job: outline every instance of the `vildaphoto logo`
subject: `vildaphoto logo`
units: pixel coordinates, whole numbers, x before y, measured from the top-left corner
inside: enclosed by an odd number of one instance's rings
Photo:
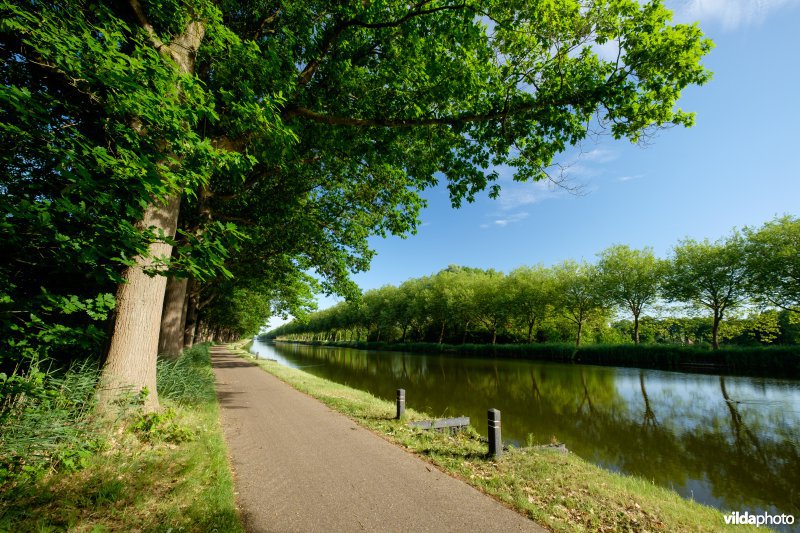
[[[788,514],[772,515],[768,513],[758,514],[752,514],[747,511],[743,513],[737,512],[733,512],[724,516],[725,525],[754,525],[757,527],[775,525],[793,525],[795,522],[795,516]]]

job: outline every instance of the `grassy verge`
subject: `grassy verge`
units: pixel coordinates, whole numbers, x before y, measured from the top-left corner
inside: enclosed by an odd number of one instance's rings
[[[431,417],[411,410],[407,410],[407,419],[402,422],[393,420],[395,405],[370,394],[268,361],[255,360],[262,368],[299,390],[316,398],[365,427],[425,458],[445,471],[462,479],[538,522],[556,531],[634,531],[667,530],[718,531],[725,528],[722,512],[684,499],[676,493],[639,478],[611,473],[593,465],[572,454],[559,452],[549,447],[512,448],[497,461],[486,458],[486,445],[472,428],[455,435],[411,428],[404,422]],[[253,358],[248,353],[238,350],[240,356]]]
[[[219,415],[207,345],[188,350],[178,361],[159,363],[159,386],[162,411],[154,415],[136,415],[111,429],[97,425],[83,436],[102,441],[97,452],[86,459],[81,469],[70,471],[60,470],[40,476],[17,479],[1,487],[3,504],[0,508],[0,531],[202,531],[243,531],[236,508],[232,481],[219,420]]]
[[[397,351],[416,353],[443,353],[482,357],[486,356],[560,362],[684,371],[721,372],[748,375],[783,377],[800,377],[800,346],[724,347],[715,351],[705,347],[660,344],[588,345],[577,347],[573,344],[555,343],[531,344],[469,344],[455,345],[417,342],[407,343],[329,341],[301,342],[305,344],[347,347],[359,349]]]

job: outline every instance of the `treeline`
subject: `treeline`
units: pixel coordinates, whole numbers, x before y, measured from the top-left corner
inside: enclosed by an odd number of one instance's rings
[[[587,339],[596,343],[667,343],[691,345],[709,344],[716,350],[722,341],[731,344],[797,344],[800,318],[800,218],[787,216],[770,221],[758,228],[745,228],[715,242],[686,239],[676,244],[669,258],[657,258],[651,249],[638,250],[619,244],[600,252],[595,263],[567,261],[552,267],[521,267],[508,273],[454,266],[427,277],[411,279],[398,286],[389,285],[365,292],[360,300],[345,302],[282,326],[268,333],[268,337],[312,341],[435,342],[441,344],[563,342],[570,339],[578,346]],[[648,316],[645,312],[658,309],[660,317]],[[621,314],[628,318],[614,321]]]

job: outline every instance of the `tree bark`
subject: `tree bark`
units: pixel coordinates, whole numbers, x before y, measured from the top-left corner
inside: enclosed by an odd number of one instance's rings
[[[167,280],[162,313],[158,352],[172,358],[178,357],[183,349],[184,343],[184,329],[186,317],[186,292],[188,284],[188,278],[179,278],[171,277]]]
[[[98,400],[101,410],[107,410],[115,401],[123,401],[126,395],[143,395],[143,407],[147,413],[159,407],[156,385],[156,361],[163,303],[167,278],[159,275],[151,276],[145,273],[145,269],[152,267],[155,258],[170,257],[172,246],[164,241],[150,244],[147,257],[139,256],[135,257],[135,265],[127,268],[123,275],[125,281],[118,287],[116,298],[115,322],[108,355],[103,368],[98,393]],[[174,195],[164,203],[157,202],[148,206],[139,225],[143,228],[153,227],[172,237],[176,230],[180,200],[179,195]]]
[[[719,326],[722,319],[722,311],[715,309],[714,314],[712,330],[712,347],[715,351],[719,349]]]
[[[184,323],[184,335],[183,339],[184,349],[192,348],[196,334],[197,319],[199,311],[198,306],[198,296],[196,292],[197,281],[190,279],[187,284],[186,295],[186,309]]]
[[[581,341],[582,330],[582,326],[583,322],[579,321],[577,325],[578,325],[576,339],[576,347],[580,347]]]
[[[638,345],[640,343],[639,328],[639,316],[638,314],[634,314],[634,328],[633,337],[634,343]]]

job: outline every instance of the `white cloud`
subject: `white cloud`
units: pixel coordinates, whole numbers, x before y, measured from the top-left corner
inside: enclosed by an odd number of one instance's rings
[[[513,214],[497,217],[490,223],[485,223],[480,225],[481,228],[498,227],[504,227],[512,223],[518,222],[528,217],[529,213],[527,212],[518,212]]]
[[[621,182],[625,182],[638,179],[644,176],[644,174],[640,174],[636,175],[630,175],[620,176],[616,178],[616,181]]]
[[[599,163],[606,163],[617,159],[617,154],[609,150],[597,148],[587,152],[581,153],[577,159],[583,161],[589,161]]]
[[[501,211],[511,211],[525,205],[533,204],[548,198],[554,197],[558,191],[554,191],[548,182],[540,181],[541,182],[523,183],[509,183],[502,186],[500,197],[496,200]]]
[[[674,10],[676,22],[692,22],[696,21],[720,23],[725,30],[734,30],[743,26],[760,24],[769,15],[785,7],[798,6],[798,0],[672,0],[667,2],[667,6]]]

